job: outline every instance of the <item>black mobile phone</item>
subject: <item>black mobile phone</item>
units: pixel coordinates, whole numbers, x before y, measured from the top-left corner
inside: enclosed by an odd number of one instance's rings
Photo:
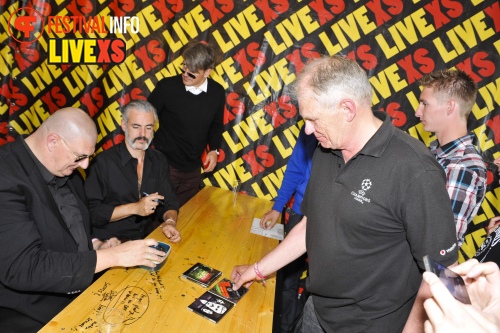
[[[449,269],[445,266],[440,263],[427,255],[423,257],[425,267],[427,272],[433,272],[444,284],[450,292],[456,299],[465,304],[471,304],[471,303],[464,281],[461,276]]]

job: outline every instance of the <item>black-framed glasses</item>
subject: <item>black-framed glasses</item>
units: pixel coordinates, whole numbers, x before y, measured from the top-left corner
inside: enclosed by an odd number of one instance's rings
[[[94,156],[94,154],[88,155],[76,155],[69,147],[65,141],[61,136],[60,138],[62,142],[63,142],[66,147],[71,153],[75,158],[74,163],[77,163],[83,160]]]
[[[190,78],[195,79],[197,78],[197,75],[190,72],[184,69],[185,68],[187,68],[185,64],[181,64],[183,67],[180,69],[182,73],[186,73]]]

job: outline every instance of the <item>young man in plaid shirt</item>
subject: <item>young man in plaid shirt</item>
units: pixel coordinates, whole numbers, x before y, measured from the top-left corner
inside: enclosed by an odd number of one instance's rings
[[[437,140],[430,144],[431,151],[446,172],[447,180],[447,189],[451,200],[456,226],[458,245],[462,245],[468,224],[476,214],[484,198],[486,190],[486,167],[481,156],[473,145],[473,134],[467,132],[467,120],[476,99],[477,89],[476,85],[472,78],[461,70],[441,70],[424,76],[419,82],[423,88],[420,97],[420,104],[416,112],[426,131],[435,133]]]

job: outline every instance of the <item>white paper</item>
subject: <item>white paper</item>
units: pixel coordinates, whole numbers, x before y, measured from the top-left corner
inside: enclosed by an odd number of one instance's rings
[[[278,224],[280,223],[275,224],[272,229],[263,229],[260,225],[260,218],[254,218],[250,231],[251,233],[267,237],[279,240],[283,240],[284,236],[284,228],[283,224]]]

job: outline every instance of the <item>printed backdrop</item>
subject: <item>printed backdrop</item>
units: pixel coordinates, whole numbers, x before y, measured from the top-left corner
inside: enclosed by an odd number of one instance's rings
[[[269,199],[275,197],[303,121],[289,95],[289,87],[307,62],[323,54],[342,54],[354,59],[368,72],[374,93],[373,109],[387,111],[395,125],[428,145],[436,137],[425,131],[414,114],[418,104],[419,88],[417,80],[433,70],[456,67],[469,73],[478,84],[479,94],[470,118],[470,128],[477,136],[476,145],[489,166],[488,191],[481,209],[470,227],[461,253],[471,256],[484,239],[487,220],[499,214],[500,202],[497,170],[492,162],[500,153],[498,144],[500,140],[500,1],[462,0],[372,0],[368,1],[320,0],[205,0],[201,1],[171,0],[40,0],[18,1],[0,0],[0,145],[13,140],[16,136],[31,133],[50,114],[64,106],[80,107],[93,117],[99,132],[97,147],[99,152],[123,140],[119,130],[121,106],[134,99],[146,99],[160,79],[180,73],[183,47],[192,39],[205,41],[215,47],[220,60],[211,77],[223,85],[227,91],[222,150],[216,171],[204,177],[204,184],[228,189],[236,178],[242,181],[242,190],[251,195]],[[123,39],[122,55],[125,60],[119,64],[55,63],[49,49],[55,42],[62,48],[70,39]],[[138,26],[129,25],[126,31],[110,33],[110,16],[117,18],[137,17]],[[92,19],[93,31],[79,31],[74,22]],[[51,16],[69,16],[68,30],[57,26]],[[42,19],[28,21],[17,17],[35,14],[34,8]],[[72,47],[73,59],[78,50]]]

